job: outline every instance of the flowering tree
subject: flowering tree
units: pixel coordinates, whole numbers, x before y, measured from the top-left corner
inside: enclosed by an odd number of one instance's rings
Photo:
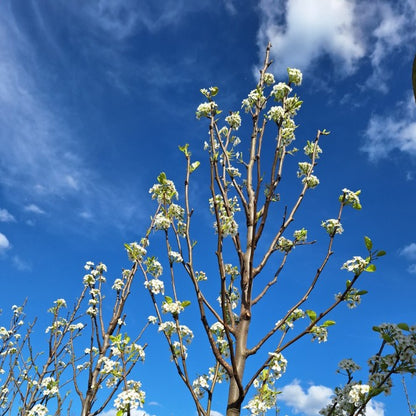
[[[326,318],[334,308],[343,302],[352,308],[358,305],[366,291],[355,287],[363,272],[375,272],[374,261],[386,253],[373,249],[371,238],[364,238],[366,254],[346,261],[342,267],[352,276],[341,291],[320,310],[304,309],[332,254],[335,240],[343,231],[341,219],[345,208],[360,209],[359,191],[343,189],[339,197],[339,213],[321,223],[328,236],[326,247],[306,290],[262,336],[252,330],[254,307],[276,288],[276,284],[289,258],[297,247],[313,244],[305,228],[293,229],[294,219],[306,195],[320,184],[314,172],[321,153],[320,140],[330,132],[318,129],[315,139],[306,143],[303,158],[298,164],[299,192],[293,203],[283,208],[280,226],[276,226],[275,210],[281,199],[279,192],[286,158],[298,152],[294,145],[296,126],[294,119],[303,102],[292,90],[302,82],[302,74],[298,69],[288,68],[288,82],[276,82],[269,70],[269,44],[257,86],[241,103],[250,121],[251,129],[245,140],[235,136],[243,122],[239,111],[230,112],[222,126],[220,119],[221,112],[215,99],[219,91],[217,87],[200,90],[206,100],[197,107],[196,118],[209,121],[209,134],[204,146],[209,159],[210,172],[209,191],[209,207],[214,219],[216,272],[202,270],[195,252],[197,244],[191,237],[191,221],[194,211],[191,207],[191,176],[201,163],[192,160],[188,144],[181,148],[187,162],[183,201],[182,206],[175,203],[178,193],[174,184],[163,172],[149,191],[158,204],[147,233],[141,242],[127,245],[127,250],[139,265],[155,309],[155,315],[148,318],[166,338],[176,370],[190,392],[200,416],[210,416],[215,385],[228,381],[227,416],[237,416],[245,408],[253,415],[262,415],[276,406],[278,392],[274,383],[284,374],[287,364],[283,352],[307,334],[318,342],[326,342],[329,327],[336,323]],[[368,385],[355,381],[351,373],[359,367],[349,359],[339,365],[348,378],[345,388],[337,390],[332,404],[321,412],[325,415],[362,415],[368,401],[377,394],[389,391],[392,374],[415,370],[415,327],[386,325],[376,328],[382,337],[382,348],[371,361]],[[195,379],[191,378],[187,357],[187,349],[193,338],[193,333],[184,322],[189,301],[181,298],[177,283],[179,273],[187,275],[195,293],[196,307],[213,356],[213,365]],[[163,272],[162,264],[153,256],[146,256],[152,230],[164,234],[170,279],[161,279]],[[206,282],[208,274],[218,289],[218,303],[210,301]],[[255,371],[246,372],[246,363],[256,355],[259,360]],[[392,354],[382,355],[389,345],[394,350]],[[274,137],[274,145],[270,144],[269,129]],[[250,390],[255,394],[246,402]]]
[[[45,331],[47,342],[44,352],[37,352],[33,345],[33,330],[35,322],[25,324],[24,307],[13,305],[12,310],[12,318],[9,327],[0,327],[0,370],[2,383],[0,393],[0,415],[39,416],[64,414],[66,408],[69,413],[74,397],[78,395],[82,416],[99,415],[115,396],[114,404],[118,411],[118,415],[129,414],[130,410],[143,405],[144,395],[140,382],[128,378],[137,362],[145,359],[144,347],[136,343],[142,334],[132,341],[122,330],[125,323],[124,307],[129,296],[136,266],[123,272],[122,276],[114,281],[112,288],[114,292],[111,314],[107,317],[104,311],[104,296],[106,278],[104,274],[107,270],[106,265],[87,262],[85,268],[87,272],[83,279],[83,287],[80,296],[69,311],[65,299],[57,299],[49,310],[51,322]]]
[[[141,274],[155,311],[146,324],[157,324],[158,330],[166,339],[174,366],[193,399],[199,416],[210,416],[215,388],[222,383],[228,383],[227,416],[239,416],[244,408],[250,415],[263,415],[277,406],[278,392],[276,382],[286,372],[286,350],[306,336],[319,343],[327,341],[329,328],[336,323],[327,315],[342,302],[353,309],[367,292],[358,288],[357,283],[364,272],[375,272],[375,261],[386,253],[374,248],[370,238],[364,237],[364,256],[354,256],[340,267],[351,275],[338,293],[318,310],[312,309],[309,303],[333,253],[335,241],[343,232],[341,220],[345,209],[361,210],[360,192],[343,189],[338,198],[339,208],[335,216],[320,223],[327,235],[326,243],[304,290],[268,328],[255,328],[256,306],[268,302],[267,297],[276,293],[281,277],[296,249],[313,245],[316,241],[309,241],[307,228],[292,226],[306,195],[320,184],[315,169],[321,154],[320,140],[328,131],[318,130],[314,140],[306,142],[296,170],[298,192],[278,211],[284,199],[280,194],[289,157],[300,154],[294,146],[296,126],[294,119],[303,103],[292,90],[302,82],[302,74],[298,69],[288,68],[288,82],[277,82],[268,70],[271,64],[268,45],[257,85],[241,103],[251,127],[242,140],[235,133],[243,126],[240,111],[230,112],[223,125],[215,98],[219,92],[216,86],[201,90],[205,101],[197,107],[196,117],[209,122],[209,134],[204,146],[209,162],[209,209],[213,218],[215,237],[211,252],[215,258],[215,267],[204,268],[204,255],[199,252],[191,225],[193,217],[191,177],[201,164],[192,160],[188,144],[180,147],[186,162],[182,206],[176,203],[179,197],[175,184],[162,172],[149,192],[158,205],[142,240],[124,245],[132,265],[112,284],[111,313],[106,314],[104,307],[106,265],[87,262],[82,291],[74,306],[68,309],[65,299],[57,299],[50,310],[52,323],[46,328],[47,346],[45,354],[35,353],[32,341],[34,323],[24,324],[23,307],[14,306],[10,326],[0,328],[0,415],[13,414],[28,416],[60,415],[71,406],[73,396],[78,397],[82,416],[98,415],[113,401],[118,416],[128,415],[145,401],[140,382],[129,377],[137,362],[144,360],[144,347],[137,343],[142,331],[132,340],[124,331],[126,303],[137,272]],[[403,324],[383,324],[373,328],[381,337],[381,347],[369,361],[369,375],[366,381],[356,379],[357,364],[350,359],[341,361],[338,371],[348,377],[344,387],[336,388],[333,400],[320,414],[328,416],[356,416],[364,414],[367,403],[378,394],[390,392],[392,374],[415,374],[416,328]],[[209,346],[212,363],[200,373],[189,367],[188,351],[195,335],[186,322],[186,311],[193,308],[199,317]],[[194,295],[191,301],[181,297],[185,284],[177,285],[178,275],[186,276]],[[156,234],[162,234],[164,255],[156,246],[154,253],[149,253],[150,241],[160,242]]]

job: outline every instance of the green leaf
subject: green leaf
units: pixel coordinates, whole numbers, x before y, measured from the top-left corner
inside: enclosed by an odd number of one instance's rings
[[[116,414],[116,416],[123,416],[124,412],[123,410],[118,410]]]
[[[157,178],[157,180],[160,184],[164,184],[165,183],[167,178],[165,173],[163,172],[161,172]]]
[[[307,314],[311,321],[315,321],[317,316],[315,311],[311,310],[306,310],[305,313]]]
[[[364,236],[365,245],[368,251],[370,251],[372,249],[373,245],[371,240],[368,236]]]
[[[170,304],[174,301],[173,300],[171,297],[167,296],[165,296],[165,299],[166,303]]]
[[[322,327],[326,327],[330,326],[335,325],[336,322],[331,320],[329,320],[325,321],[322,325]]]
[[[373,325],[372,330],[376,332],[380,332],[380,328],[378,326],[374,326]]]
[[[211,87],[209,88],[211,97],[213,97],[217,95],[219,90],[219,88],[217,87]]]
[[[380,257],[386,255],[386,252],[383,250],[381,250],[377,252],[376,255],[378,257]]]
[[[200,163],[199,161],[196,161],[192,163],[190,167],[190,171],[191,173],[197,169],[199,167]]]
[[[321,134],[324,135],[328,135],[332,132],[326,130],[325,128],[322,132],[321,130]]]
[[[367,294],[369,292],[366,290],[361,290],[357,292],[357,295],[361,295],[359,296]]]
[[[188,300],[184,300],[186,301],[181,302],[181,306],[185,308],[186,307],[190,305],[192,303]]]
[[[408,324],[404,323],[400,323],[396,325],[398,326],[398,327],[403,330],[408,331],[409,331],[409,327]]]
[[[376,266],[374,264],[370,264],[365,270],[367,272],[372,272],[376,271]]]
[[[189,144],[185,144],[184,146],[179,146],[179,150],[185,154],[185,156],[189,156],[189,154],[188,150]]]

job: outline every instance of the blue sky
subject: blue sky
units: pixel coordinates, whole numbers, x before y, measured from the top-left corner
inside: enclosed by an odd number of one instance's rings
[[[79,291],[86,260],[104,261],[115,278],[127,264],[122,243],[139,239],[145,230],[154,206],[147,193],[161,170],[179,184],[183,183],[183,160],[176,146],[189,142],[195,158],[201,159],[201,178],[196,180],[195,208],[208,210],[203,179],[209,167],[202,151],[208,124],[195,119],[195,109],[203,99],[198,89],[216,84],[221,90],[218,101],[225,112],[240,109],[242,99],[255,87],[255,78],[268,40],[272,41],[273,73],[284,78],[287,66],[301,68],[305,80],[297,92],[305,102],[298,118],[298,141],[312,140],[318,128],[332,131],[323,144],[324,152],[316,171],[322,183],[311,195],[302,220],[316,224],[318,234],[320,221],[334,215],[341,188],[362,189],[362,211],[348,213],[343,224],[346,232],[337,247],[331,272],[344,277],[338,266],[353,255],[363,254],[362,236],[367,235],[388,254],[378,265],[377,274],[367,276],[362,286],[370,292],[358,310],[336,312],[336,320],[340,322],[328,344],[319,348],[306,342],[300,351],[312,350],[293,365],[281,387],[290,388],[292,399],[281,402],[287,414],[313,415],[313,402],[330,387],[342,382],[334,373],[337,362],[348,355],[363,361],[377,349],[377,340],[369,328],[384,321],[415,323],[416,251],[414,208],[416,201],[416,108],[411,89],[411,66],[416,49],[416,4],[411,0],[394,1],[324,0],[199,1],[173,0],[65,1],[5,0],[0,3],[0,255],[1,306],[4,311],[28,298],[28,315],[41,315],[56,297],[74,298]],[[150,402],[145,411],[156,416],[192,414],[191,402],[173,403],[174,393],[161,389],[145,366],[142,379]],[[395,396],[373,410],[372,416],[405,414],[406,410],[399,379]],[[158,370],[172,384],[176,380],[167,358]],[[155,346],[151,363],[156,367],[159,354],[168,355],[166,345]],[[206,216],[200,216],[201,226],[207,225]],[[131,313],[148,315],[136,308]],[[214,409],[224,412],[219,403]]]

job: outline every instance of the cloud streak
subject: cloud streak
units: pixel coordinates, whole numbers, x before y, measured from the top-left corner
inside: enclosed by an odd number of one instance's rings
[[[0,153],[0,184],[7,199],[22,207],[23,211],[34,214],[41,214],[47,212],[50,218],[64,218],[68,222],[72,217],[79,220],[86,218],[90,221],[105,221],[109,224],[121,226],[133,217],[140,217],[140,205],[131,200],[131,191],[127,187],[104,180],[98,170],[87,161],[86,146],[76,129],[71,111],[63,98],[53,87],[50,80],[53,76],[50,66],[38,52],[39,49],[21,18],[6,1],[0,4],[0,146],[9,151]],[[42,19],[42,11],[35,2],[29,8],[36,17],[34,30],[48,46],[52,37],[52,30],[48,25],[50,21]],[[106,10],[112,6],[103,0],[101,12],[110,20],[114,14],[122,22],[122,10]],[[0,213],[0,220],[11,219],[3,209]],[[61,214],[67,212],[70,205],[72,209],[70,216]],[[27,206],[27,199],[34,202]],[[53,50],[57,49],[53,43]],[[116,210],[118,215],[114,216]]]
[[[387,157],[392,151],[397,150],[401,152],[416,156],[416,110],[414,106],[413,98],[409,97],[406,102],[399,102],[393,110],[386,114],[373,114],[370,118],[364,135],[365,142],[361,149],[367,153],[371,161],[377,161]]]

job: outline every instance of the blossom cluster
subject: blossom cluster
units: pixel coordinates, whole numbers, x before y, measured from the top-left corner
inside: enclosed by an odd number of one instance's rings
[[[141,390],[141,383],[137,381],[128,380],[127,383],[127,389],[120,393],[118,395],[114,402],[114,405],[117,410],[130,413],[130,411],[135,410],[139,407],[142,408],[145,400],[145,392]]]
[[[174,181],[167,179],[166,175],[163,171],[157,178],[158,183],[153,185],[149,190],[152,198],[157,200],[159,204],[167,205],[171,204],[174,198],[178,199],[178,193],[175,186]]]
[[[221,195],[216,195],[215,198],[210,198],[209,201],[211,214],[215,214],[216,209],[218,211],[220,227],[219,227],[221,232],[224,237],[229,236],[235,236],[238,231],[238,224],[234,218],[234,214],[240,210],[238,202],[237,197],[229,198],[226,205]],[[215,229],[218,233],[218,225],[215,221],[214,226]]]
[[[341,269],[345,269],[350,272],[352,272],[356,275],[357,275],[364,271],[368,265],[369,261],[359,256],[355,256],[351,259],[344,263]]]
[[[275,407],[277,398],[278,392],[274,386],[275,381],[281,377],[286,370],[287,365],[287,361],[281,353],[272,352],[274,353],[269,353],[270,359],[268,367],[263,370],[253,383],[253,385],[257,390],[257,392],[244,408],[249,409],[251,416],[257,416],[264,415],[269,410]]]

